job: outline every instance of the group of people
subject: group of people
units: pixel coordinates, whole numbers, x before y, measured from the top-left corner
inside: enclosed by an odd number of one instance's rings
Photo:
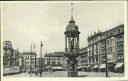
[[[42,75],[43,70],[36,70],[35,73],[37,77],[39,73],[41,77]],[[55,71],[52,69],[48,69],[48,72],[53,73]]]

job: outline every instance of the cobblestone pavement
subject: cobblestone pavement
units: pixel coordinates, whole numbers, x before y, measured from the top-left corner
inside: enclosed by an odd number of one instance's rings
[[[78,72],[78,77],[105,77],[105,72]],[[57,71],[55,72],[44,72],[42,73],[42,77],[67,77],[67,72],[65,71]],[[22,73],[21,74],[11,75],[6,76],[8,77],[30,77],[30,74],[28,73]],[[110,72],[108,73],[109,77],[122,77],[125,75],[122,73],[114,73]],[[39,72],[38,75],[34,74],[32,74],[32,77],[40,77],[40,76]]]

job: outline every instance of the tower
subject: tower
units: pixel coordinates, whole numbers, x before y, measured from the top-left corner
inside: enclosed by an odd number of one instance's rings
[[[73,18],[73,9],[71,9],[71,21],[70,19],[69,23],[66,28],[66,31],[64,32],[65,36],[65,56],[67,57],[67,61],[68,73],[68,77],[74,77],[78,76],[78,73],[76,67],[77,69],[77,60],[76,59],[79,55],[79,36],[80,32],[78,31],[78,27],[79,26],[75,25],[75,22]]]

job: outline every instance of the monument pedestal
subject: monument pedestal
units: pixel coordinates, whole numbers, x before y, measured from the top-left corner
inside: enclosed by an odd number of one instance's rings
[[[76,71],[68,71],[68,77],[78,77],[78,72]]]

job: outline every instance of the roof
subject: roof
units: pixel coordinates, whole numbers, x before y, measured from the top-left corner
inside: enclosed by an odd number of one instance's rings
[[[36,52],[32,51],[32,53],[30,52],[23,52],[23,54],[36,54]]]
[[[51,53],[45,54],[45,57],[63,57],[64,56],[64,52],[53,52],[55,53]]]
[[[94,38],[102,36],[103,32],[99,32],[87,38],[88,41],[95,39]]]
[[[112,31],[116,30],[120,28],[124,28],[124,24],[120,24],[122,25],[119,25],[115,27],[104,32],[104,34]]]
[[[75,25],[75,22],[72,15],[70,22],[69,20],[69,24],[67,26],[66,31],[78,31],[78,27],[79,26]]]
[[[111,34],[113,35],[117,33],[114,33],[116,32],[112,33],[115,29],[116,30],[120,28],[124,28],[124,24],[120,24],[122,25],[119,25],[115,27],[104,32],[99,32],[89,37],[88,38],[87,40],[89,41],[94,39],[95,38],[99,36],[105,37],[106,38],[105,34],[106,36],[109,32],[110,34],[109,36],[111,36]],[[123,31],[122,32],[123,34]]]
[[[78,26],[76,25],[74,24],[76,23],[69,23],[67,26],[66,31],[74,31],[78,30]]]

